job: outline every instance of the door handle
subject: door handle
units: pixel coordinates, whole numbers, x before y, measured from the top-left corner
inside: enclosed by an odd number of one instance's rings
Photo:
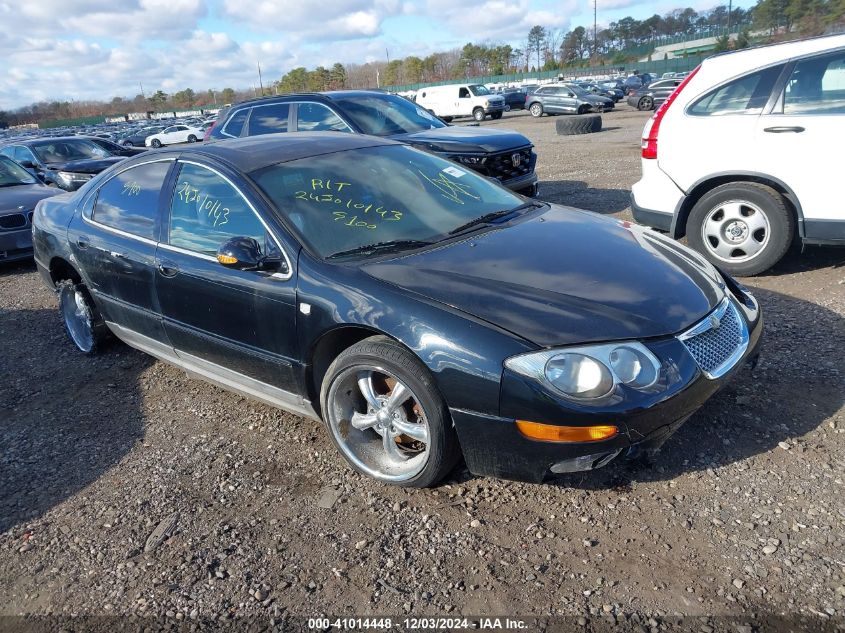
[[[175,277],[179,272],[179,268],[175,265],[171,263],[165,262],[161,262],[158,266],[158,270],[162,276],[169,278]]]
[[[798,126],[776,126],[774,127],[764,128],[764,132],[773,133],[785,133],[790,132],[795,133],[799,133],[804,132],[805,128]]]
[[[88,237],[84,236],[80,236],[76,238],[76,243],[79,248],[84,249],[88,248],[90,245],[90,241]]]

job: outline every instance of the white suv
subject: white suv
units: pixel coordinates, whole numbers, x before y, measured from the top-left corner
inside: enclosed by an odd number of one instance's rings
[[[803,243],[845,245],[845,198],[841,189],[845,175],[845,35],[833,35],[721,54],[707,59],[680,84],[644,127],[642,142],[642,179],[632,187],[632,210],[636,220],[680,238],[686,234],[689,245],[726,272],[737,275],[755,275],[771,267],[784,255],[797,235]]]

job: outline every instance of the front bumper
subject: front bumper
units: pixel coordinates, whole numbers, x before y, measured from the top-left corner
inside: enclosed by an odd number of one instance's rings
[[[749,340],[746,351],[725,374],[716,379],[707,379],[689,353],[682,352],[682,343],[673,337],[657,342],[650,342],[650,348],[659,358],[668,360],[679,379],[668,392],[654,396],[643,396],[641,401],[627,402],[601,409],[588,409],[553,397],[537,383],[505,370],[502,382],[500,416],[491,416],[453,408],[451,412],[468,469],[475,475],[540,482],[556,474],[589,470],[604,466],[615,460],[655,454],[672,434],[747,363],[757,359],[763,327],[759,308],[753,298],[743,306],[742,298],[736,303],[748,324]],[[522,435],[514,424],[517,418],[548,424],[579,426],[613,424],[619,428],[619,434],[609,440],[577,443],[538,442]]]
[[[30,226],[26,226],[25,228],[17,230],[0,230],[0,262],[7,262],[33,258],[33,254],[32,235]]]
[[[513,191],[524,193],[530,197],[536,197],[539,191],[538,178],[535,172],[533,171],[528,174],[502,182],[504,186]]]

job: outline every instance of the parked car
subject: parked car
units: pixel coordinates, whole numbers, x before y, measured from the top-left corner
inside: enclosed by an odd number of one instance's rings
[[[416,103],[448,122],[456,117],[471,116],[477,121],[483,121],[488,115],[493,119],[500,119],[505,109],[505,98],[501,95],[495,95],[483,85],[469,84],[451,84],[440,86],[433,86],[422,88],[417,92]]]
[[[99,176],[75,195],[43,200],[36,209],[33,232],[37,270],[59,296],[59,311],[71,340],[80,351],[94,354],[107,331],[131,345],[223,387],[324,423],[330,439],[353,468],[383,482],[405,486],[430,486],[449,473],[462,453],[471,473],[541,481],[553,473],[591,470],[620,457],[651,453],[755,354],[762,331],[759,306],[749,293],[688,249],[654,232],[617,219],[522,198],[486,178],[442,158],[390,140],[360,135],[323,132],[273,135],[191,146],[133,158]]]
[[[527,95],[523,90],[517,89],[505,89],[500,93],[505,100],[504,111],[518,110],[524,110],[525,108]]]
[[[422,107],[403,97],[375,91],[339,91],[335,92],[283,95],[243,102],[220,112],[217,124],[205,135],[208,142],[230,138],[291,131],[340,131],[391,138],[427,150],[465,165],[486,176],[496,178],[507,187],[526,195],[536,196],[538,188],[535,168],[537,157],[529,140],[524,136],[515,132],[490,128],[449,126]]]
[[[160,132],[147,136],[145,140],[145,146],[155,148],[159,148],[165,145],[169,145],[183,143],[192,143],[197,141],[203,139],[204,132],[198,128],[186,125],[178,124],[167,127]]]
[[[86,138],[106,151],[113,156],[118,156],[127,157],[137,155],[146,151],[146,148],[137,148],[130,146],[125,146],[108,139],[97,137],[82,137]]]
[[[643,88],[636,90],[629,95],[626,102],[631,106],[643,111],[653,110],[656,107],[661,105],[677,87],[681,83],[682,79],[663,79],[654,82]]]
[[[36,203],[40,200],[57,194],[56,189],[46,186],[24,168],[5,155],[0,155],[0,263],[24,259],[32,258],[32,217]]]
[[[637,75],[631,75],[624,80],[622,89],[623,89],[626,95],[630,95],[633,92],[643,87],[643,82],[641,78]]]
[[[592,94],[610,99],[615,103],[621,100],[624,96],[624,92],[615,88],[603,87],[597,84],[590,83],[576,82],[574,85],[587,92]]]
[[[781,259],[795,239],[805,244],[845,244],[845,208],[839,186],[842,176],[841,150],[845,127],[845,35],[834,35],[720,54],[707,59],[683,81],[646,124],[642,140],[642,179],[633,186],[632,203],[634,217],[640,222],[665,231],[677,238],[687,235],[688,244],[721,269],[737,275],[753,275],[765,271]]]
[[[148,136],[158,133],[164,130],[164,126],[149,126],[136,131],[131,132],[120,139],[120,144],[125,146],[140,147],[145,147],[145,141]]]
[[[585,92],[570,84],[548,84],[539,87],[536,91],[528,95],[526,102],[527,107],[533,117],[539,117],[545,114],[584,114],[590,112],[603,112],[613,108],[612,100]]]
[[[48,137],[14,142],[0,148],[0,153],[12,158],[46,184],[53,185],[69,191],[76,190],[95,175],[125,158],[112,155],[90,140],[82,137]]]

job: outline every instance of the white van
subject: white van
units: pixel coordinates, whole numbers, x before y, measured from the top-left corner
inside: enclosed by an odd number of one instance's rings
[[[493,119],[500,119],[504,111],[505,101],[501,95],[495,95],[483,85],[469,84],[453,84],[423,88],[417,92],[416,103],[429,110],[446,121],[450,121],[454,117],[471,116],[477,121],[483,121],[488,114]]]

